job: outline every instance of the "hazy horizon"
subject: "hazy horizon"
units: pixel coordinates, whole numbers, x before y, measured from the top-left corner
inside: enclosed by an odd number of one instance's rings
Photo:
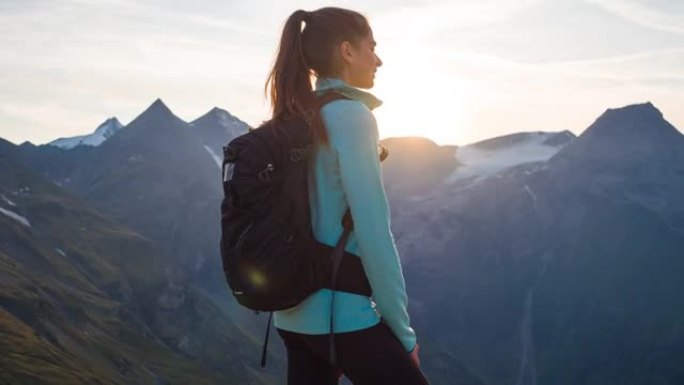
[[[359,10],[369,17],[384,65],[377,71],[376,86],[370,91],[385,102],[376,111],[381,137],[424,136],[440,144],[463,144],[520,131],[571,131],[578,135],[607,109],[651,101],[681,133],[684,121],[681,99],[684,94],[684,3],[623,0],[428,1],[347,1],[331,4],[316,1],[231,3],[213,0],[192,3],[151,1],[143,4],[130,0],[3,1],[0,5],[0,47],[4,51],[0,79],[4,91],[0,98],[0,136],[17,144],[28,140],[38,145],[62,137],[88,134],[108,118],[117,117],[125,126],[159,97],[182,120],[191,121],[217,106],[253,126],[268,118],[268,106],[263,96],[263,84],[277,46],[283,21],[295,9],[313,10],[329,4]]]

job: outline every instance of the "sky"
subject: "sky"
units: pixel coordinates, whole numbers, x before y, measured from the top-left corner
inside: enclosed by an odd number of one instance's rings
[[[652,101],[668,121],[684,132],[684,0],[443,0],[305,1],[249,0],[0,0],[0,137],[18,144],[27,140],[39,145],[61,137],[88,134],[109,117],[117,117],[125,126],[159,97],[181,120],[192,121],[217,105],[255,127],[269,117],[269,105],[263,94],[264,81],[271,67],[284,20],[297,9],[313,10],[327,5],[355,9],[368,17],[377,43],[376,52],[384,62],[376,75],[376,85],[370,91],[385,103],[375,110],[381,137],[424,136],[440,144],[465,144],[514,132],[568,130],[580,135],[605,109]]]

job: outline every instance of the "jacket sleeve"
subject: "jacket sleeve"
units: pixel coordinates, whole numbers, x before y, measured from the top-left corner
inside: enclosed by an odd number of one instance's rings
[[[368,108],[358,101],[342,100],[325,105],[323,117],[329,135],[330,145],[337,151],[341,180],[354,222],[354,233],[358,241],[362,263],[373,292],[373,298],[382,317],[407,351],[413,350],[416,342],[416,335],[410,324],[407,308],[408,301],[405,289],[405,283],[397,249],[390,228],[390,213],[384,188],[382,183],[378,149],[379,142],[377,125],[374,116]]]

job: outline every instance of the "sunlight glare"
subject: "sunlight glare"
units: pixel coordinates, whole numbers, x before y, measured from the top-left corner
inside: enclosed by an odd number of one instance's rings
[[[445,68],[440,68],[431,57],[430,52],[408,44],[384,47],[377,53],[384,62],[376,73],[376,85],[371,91],[383,101],[383,105],[375,111],[381,138],[405,136],[418,136],[427,138],[441,145],[452,144],[461,144],[462,140],[468,136],[467,131],[469,127],[467,91],[464,81],[448,74]]]

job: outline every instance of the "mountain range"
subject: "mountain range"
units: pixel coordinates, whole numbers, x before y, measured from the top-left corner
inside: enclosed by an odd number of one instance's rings
[[[381,141],[391,154],[383,164],[383,176],[391,207],[393,231],[402,259],[410,300],[409,310],[419,338],[424,370],[434,384],[684,384],[684,305],[678,300],[684,292],[684,163],[684,137],[650,102],[606,111],[578,137],[568,131],[516,133],[463,146],[440,146],[424,138],[392,138]],[[0,142],[0,300],[3,380],[20,383],[196,383],[275,384],[284,382],[285,362],[281,343],[271,343],[269,367],[257,370],[264,320],[238,307],[227,292],[218,256],[221,146],[250,128],[228,112],[216,107],[192,122],[182,121],[159,98],[125,127],[111,117],[89,136],[62,139],[40,146]]]

